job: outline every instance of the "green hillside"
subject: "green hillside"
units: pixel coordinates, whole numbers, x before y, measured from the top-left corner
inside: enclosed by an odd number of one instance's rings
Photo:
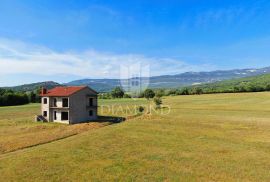
[[[193,88],[198,88],[202,89],[203,93],[210,93],[239,92],[255,92],[266,91],[270,91],[270,74],[265,74],[263,75],[262,75],[250,77],[229,80],[217,82],[215,83],[205,84],[198,86],[193,86]]]
[[[33,91],[39,89],[40,87],[44,87],[48,89],[50,89],[60,85],[59,83],[51,81],[46,81],[48,82],[42,82],[27,84],[11,87],[6,87],[3,89],[9,89],[15,91],[22,91],[20,92]]]
[[[175,89],[181,87],[189,87],[195,84],[199,84],[212,83],[219,81],[234,79],[243,78],[265,74],[270,74],[270,67],[267,67],[259,69],[242,69],[226,70],[222,70],[206,72],[189,72],[173,75],[168,75],[154,76],[147,78],[143,77],[139,80],[143,86],[146,83],[149,88],[156,89],[162,88],[165,89],[170,89],[174,88]],[[129,79],[86,79],[76,80],[62,84],[69,86],[79,86],[86,85],[94,89],[99,92],[110,92],[114,88],[120,86],[124,86],[120,83],[132,83],[134,78]],[[61,84],[51,81],[43,82],[21,85],[13,87],[9,87],[7,88],[16,91],[33,91],[42,86],[48,88],[52,88]]]

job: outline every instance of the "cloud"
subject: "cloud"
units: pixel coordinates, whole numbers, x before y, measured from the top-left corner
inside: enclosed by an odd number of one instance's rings
[[[63,52],[55,51],[45,47],[35,45],[27,44],[23,42],[6,40],[7,39],[0,39],[0,67],[1,69],[0,76],[19,74],[30,74],[39,76],[66,75],[72,75],[87,78],[119,78],[120,74],[121,66],[130,66],[139,63],[143,66],[149,66],[151,75],[175,74],[188,71],[202,71],[214,69],[215,67],[211,65],[195,65],[171,58],[166,58],[148,57],[143,55],[133,54],[117,54],[105,52],[101,52],[94,50],[88,50],[79,52],[69,51]]]

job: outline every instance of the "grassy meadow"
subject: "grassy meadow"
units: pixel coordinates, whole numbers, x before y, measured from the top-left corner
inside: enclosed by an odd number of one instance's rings
[[[130,117],[135,114],[133,108],[137,105],[149,105],[148,101],[140,99],[136,100],[129,99],[107,100],[100,100],[100,115],[130,118],[124,122],[112,124],[108,121],[103,121],[70,126],[52,123],[33,123],[33,115],[39,112],[40,106],[36,104],[21,106],[0,108],[0,181],[270,181],[270,92],[261,93],[223,94],[165,97],[162,101],[167,108],[158,113],[146,111],[142,116]]]

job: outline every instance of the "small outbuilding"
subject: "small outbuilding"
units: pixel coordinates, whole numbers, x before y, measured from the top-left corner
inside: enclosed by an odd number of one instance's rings
[[[40,96],[41,96],[41,115],[37,116],[36,120],[39,121],[56,122],[69,124],[73,124],[90,121],[97,119],[98,103],[98,93],[94,90],[86,86],[60,86],[49,90],[42,88]]]

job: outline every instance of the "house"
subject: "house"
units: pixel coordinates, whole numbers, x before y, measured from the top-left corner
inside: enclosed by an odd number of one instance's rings
[[[42,88],[40,96],[41,96],[41,109],[42,115],[37,117],[37,121],[59,122],[60,123],[74,124],[98,119],[97,118],[97,106],[98,108],[97,99],[97,92],[90,88],[86,86],[61,86],[48,90],[44,89],[46,88]]]

